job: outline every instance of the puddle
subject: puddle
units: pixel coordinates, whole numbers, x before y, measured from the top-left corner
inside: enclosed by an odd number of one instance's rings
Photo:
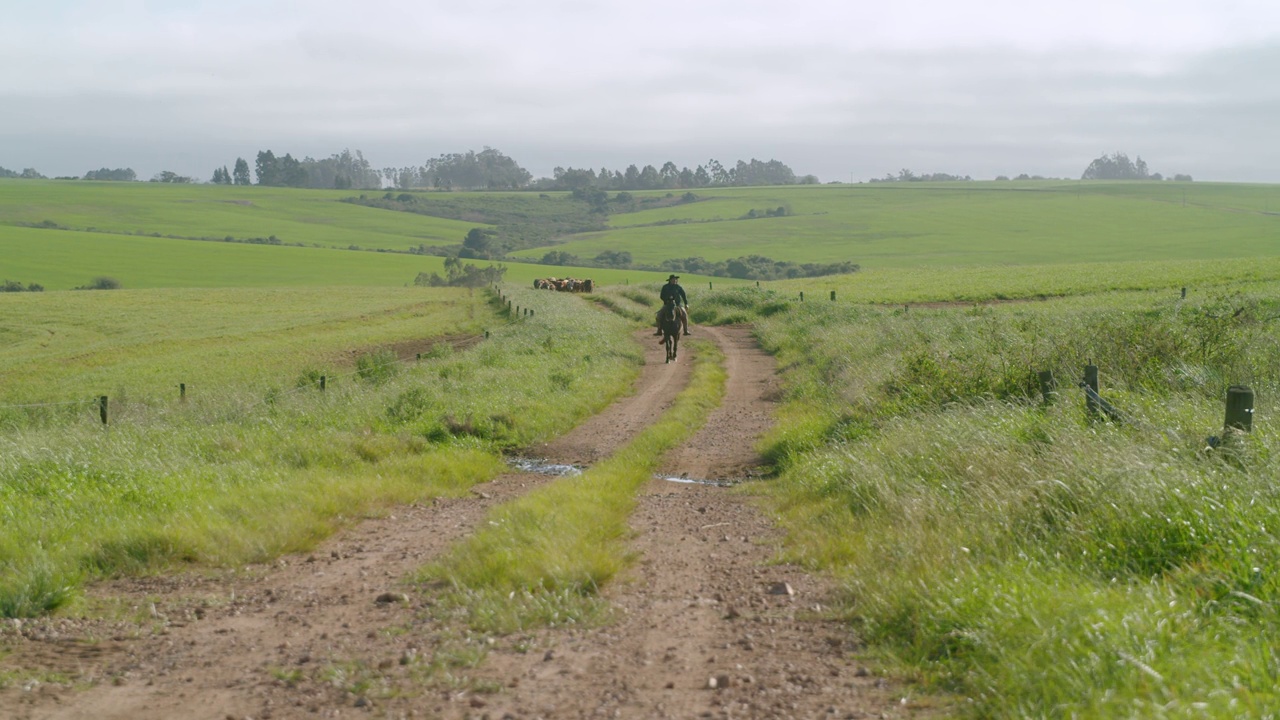
[[[695,479],[684,477],[672,477],[656,475],[655,478],[675,483],[688,484],[704,485],[722,487],[728,487],[738,484],[738,481],[722,481]]]
[[[509,458],[507,463],[521,472],[555,476],[573,476],[582,474],[582,469],[573,465],[548,463],[544,460],[523,458]]]

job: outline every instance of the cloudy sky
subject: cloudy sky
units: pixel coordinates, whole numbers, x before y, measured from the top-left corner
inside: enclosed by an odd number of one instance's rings
[[[358,148],[378,167],[416,165],[440,153],[495,146],[541,177],[557,166],[597,167],[775,158],[826,181],[875,178],[902,169],[990,177],[1023,173],[1076,178],[1102,152],[1141,155],[1155,172],[1192,174],[1197,180],[1280,182],[1280,3],[1273,0],[904,0],[656,0],[621,2],[598,0],[429,0],[365,3],[331,0],[0,0],[0,167],[34,167],[47,175],[81,175],[90,168],[130,166],[143,178],[166,169],[208,180],[214,168],[265,149],[313,158]]]

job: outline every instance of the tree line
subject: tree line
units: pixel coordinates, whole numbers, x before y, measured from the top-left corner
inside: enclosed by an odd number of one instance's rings
[[[552,178],[541,178],[533,184],[533,189],[546,190],[641,190],[686,189],[720,186],[742,186],[818,184],[818,177],[810,175],[798,177],[790,167],[778,160],[761,161],[753,158],[749,161],[738,160],[734,165],[727,166],[714,159],[693,169],[677,166],[669,160],[659,168],[649,164],[641,168],[633,164],[622,170],[569,168],[555,167]]]
[[[1140,156],[1136,156],[1136,160],[1131,161],[1125,153],[1116,152],[1108,156],[1104,154],[1092,161],[1081,176],[1081,180],[1151,180],[1158,181],[1166,179],[1160,172],[1150,173],[1147,163]],[[1174,174],[1171,179],[1175,181],[1192,182],[1192,176],[1185,174]]]

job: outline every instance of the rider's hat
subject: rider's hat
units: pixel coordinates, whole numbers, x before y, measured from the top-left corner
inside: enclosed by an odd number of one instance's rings
[[[669,276],[668,281],[675,280],[679,279],[679,276],[673,274]]]

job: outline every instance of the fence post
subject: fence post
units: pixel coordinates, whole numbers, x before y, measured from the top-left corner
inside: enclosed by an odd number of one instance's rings
[[[99,397],[99,413],[101,422],[104,426],[108,424],[109,414],[109,405],[108,396],[104,395]]]
[[[1254,394],[1251,388],[1244,386],[1230,386],[1227,392],[1226,411],[1224,426],[1225,430],[1235,429],[1251,433],[1254,410]]]
[[[830,299],[832,302],[836,301],[836,291],[831,289],[830,294]]]
[[[1182,287],[1181,290],[1181,298],[1185,300],[1187,292],[1187,287]]]
[[[804,302],[804,292],[800,290],[799,296],[799,300],[800,302]]]
[[[319,379],[319,387],[322,393],[326,390],[327,384],[327,376],[322,375]]]
[[[1057,394],[1056,390],[1057,386],[1051,370],[1038,372],[1039,382],[1044,404],[1048,405],[1053,403]]]
[[[1093,391],[1092,393],[1086,392],[1086,410],[1090,416],[1096,416],[1098,412],[1098,405],[1095,398],[1098,397],[1099,385],[1098,366],[1090,364],[1085,366],[1084,371],[1084,384]]]
[[[756,283],[756,287],[759,288],[760,286],[760,281],[757,280]]]
[[[713,283],[714,282],[710,281],[708,283],[709,290],[712,290],[713,288]]]
[[[186,403],[186,388],[185,383],[179,383],[180,395],[180,403]]]

